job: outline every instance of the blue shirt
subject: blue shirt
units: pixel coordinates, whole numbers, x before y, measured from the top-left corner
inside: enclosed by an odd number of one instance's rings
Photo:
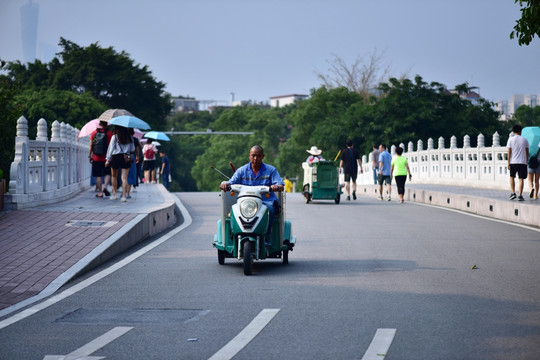
[[[166,156],[165,155],[162,159],[162,164],[166,164],[165,165],[163,169],[163,176],[168,176],[170,171],[170,162],[168,157]]]
[[[383,162],[382,163],[382,167],[380,167],[379,171],[382,175],[386,176],[390,176],[391,174],[391,167],[392,157],[388,151],[384,151],[379,154],[379,163]]]
[[[253,186],[264,185],[262,186],[280,185],[284,185],[284,184],[276,168],[270,165],[262,163],[259,172],[255,175],[251,167],[251,162],[244,165],[237,170],[229,181],[230,184],[237,184]],[[263,200],[264,203],[273,203],[273,201],[277,201],[277,197],[274,192],[270,192],[270,198]]]

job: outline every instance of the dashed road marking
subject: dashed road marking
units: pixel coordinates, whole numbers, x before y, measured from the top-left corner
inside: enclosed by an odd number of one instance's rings
[[[263,309],[239,334],[210,358],[208,360],[230,360],[252,340],[257,336],[279,311],[281,309]]]
[[[376,333],[373,339],[366,352],[362,358],[362,360],[382,360],[384,359],[396,333],[396,329],[377,329]]]

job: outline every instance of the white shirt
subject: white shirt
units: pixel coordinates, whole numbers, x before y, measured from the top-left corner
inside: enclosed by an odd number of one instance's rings
[[[510,164],[527,164],[527,158],[526,151],[529,147],[529,143],[525,138],[521,136],[516,134],[516,135],[510,137],[507,143],[507,148],[511,148],[511,153]]]

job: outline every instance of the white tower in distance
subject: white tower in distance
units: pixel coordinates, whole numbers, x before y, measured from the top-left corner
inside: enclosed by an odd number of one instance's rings
[[[21,19],[22,51],[23,49],[23,60],[25,63],[32,62],[36,59],[37,41],[38,18],[39,10],[39,5],[31,2],[33,0],[29,0],[29,3],[22,5],[20,9]]]

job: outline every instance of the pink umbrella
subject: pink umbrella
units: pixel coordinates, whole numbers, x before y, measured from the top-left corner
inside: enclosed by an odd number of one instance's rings
[[[88,136],[90,136],[92,132],[96,130],[99,126],[100,119],[94,119],[84,125],[80,132],[78,136],[80,138]]]
[[[140,141],[143,145],[146,144],[147,140],[146,138],[142,138]],[[153,144],[157,146],[158,146],[162,145],[157,141],[153,140],[152,143]]]
[[[140,139],[142,139],[144,135],[144,133],[138,129],[136,128],[134,128],[134,136]]]

